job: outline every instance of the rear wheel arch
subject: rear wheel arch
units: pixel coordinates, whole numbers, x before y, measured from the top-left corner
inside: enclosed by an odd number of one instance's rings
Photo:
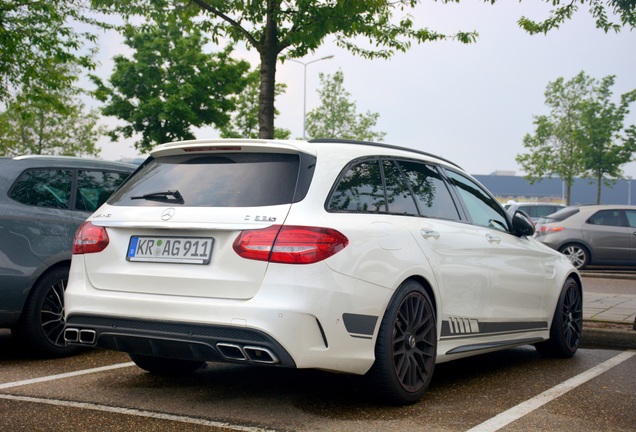
[[[390,300],[389,304],[393,301],[398,289],[403,285],[409,281],[413,281],[418,283],[424,290],[428,295],[431,301],[435,314],[436,318],[440,315],[438,309],[437,302],[437,298],[432,286],[425,277],[417,275],[408,278],[401,283],[395,291]]]

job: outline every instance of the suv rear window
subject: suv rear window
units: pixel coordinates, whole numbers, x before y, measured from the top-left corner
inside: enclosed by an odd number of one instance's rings
[[[111,205],[140,206],[161,206],[177,204],[192,207],[249,207],[288,204],[302,199],[307,190],[313,171],[315,159],[305,155],[261,153],[229,153],[210,155],[185,155],[161,157],[151,160],[123,185],[108,201]],[[138,199],[151,194],[170,192],[179,192],[180,199]],[[297,184],[301,185],[297,191]]]

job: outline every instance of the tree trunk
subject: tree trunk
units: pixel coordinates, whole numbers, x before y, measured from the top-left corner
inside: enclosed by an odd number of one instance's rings
[[[598,175],[597,178],[597,192],[596,203],[597,205],[600,204],[601,198],[602,178],[602,175]]]
[[[259,51],[261,63],[259,106],[259,138],[264,139],[274,139],[274,112],[275,84],[276,66],[278,54],[278,45],[277,22],[276,12],[280,0],[269,0],[266,18],[266,25],[262,43]]]

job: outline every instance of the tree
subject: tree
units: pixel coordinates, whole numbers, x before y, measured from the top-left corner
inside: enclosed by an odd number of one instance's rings
[[[616,179],[622,176],[621,165],[633,160],[636,149],[636,124],[624,128],[624,120],[629,111],[628,106],[636,100],[636,90],[623,94],[618,106],[611,101],[612,93],[611,89],[615,80],[615,76],[607,76],[599,82],[595,81],[590,97],[582,102],[580,107],[581,119],[580,129],[576,135],[577,144],[582,148],[582,161],[585,172],[584,176],[595,180],[597,184],[597,204],[600,204],[602,184],[609,186],[613,185]]]
[[[317,90],[320,96],[321,105],[307,114],[307,132],[310,137],[317,138],[332,138],[371,141],[381,141],[386,134],[382,132],[374,132],[372,129],[376,124],[380,114],[368,112],[364,114],[357,113],[356,104],[350,100],[350,94],[344,89],[344,76],[341,70],[332,75],[319,74],[322,89]]]
[[[636,99],[636,89],[621,96],[621,103],[617,106],[610,101],[612,94],[610,89],[614,82],[614,76],[609,76],[600,81],[593,79],[582,72],[566,83],[562,77],[548,84],[545,94],[547,106],[551,108],[550,116],[543,115],[535,117],[534,123],[536,127],[534,135],[527,134],[522,141],[529,153],[517,155],[516,160],[527,173],[526,178],[533,184],[546,176],[557,175],[562,178],[566,185],[566,203],[570,205],[570,191],[576,177],[581,176],[594,178],[598,183],[597,203],[600,203],[600,193],[602,181],[609,185],[613,182],[608,177],[620,177],[621,173],[620,166],[632,160],[635,151],[636,125],[624,128],[623,124],[625,116],[629,113],[628,105]]]
[[[74,83],[72,77],[57,74],[41,66],[52,61],[70,66],[94,67],[93,55],[95,51],[93,44],[96,40],[96,35],[88,31],[77,30],[85,24],[104,28],[108,26],[91,17],[88,11],[92,8],[89,0],[28,1],[0,0],[0,102],[7,101],[13,92],[18,92],[20,88],[29,86],[36,81],[42,86],[54,90]]]
[[[462,42],[472,42],[476,36],[476,32],[459,32],[450,36],[425,29],[415,29],[409,15],[395,16],[417,5],[417,0],[401,0],[395,1],[379,0],[317,1],[293,1],[269,0],[258,2],[243,0],[214,1],[208,0],[93,0],[96,5],[106,7],[127,17],[135,15],[158,16],[177,13],[194,18],[199,15],[203,15],[202,21],[215,42],[224,36],[235,42],[244,42],[259,53],[260,59],[259,120],[259,138],[270,138],[274,136],[274,109],[276,64],[279,59],[302,57],[318,48],[328,35],[333,35],[338,45],[366,58],[388,58],[397,51],[406,51],[412,42],[422,42],[450,38],[454,38]],[[358,43],[358,38],[369,40],[375,47],[365,47]]]
[[[96,146],[97,141],[103,134],[103,129],[97,125],[99,117],[96,110],[87,111],[78,91],[68,87],[57,90],[37,86],[26,88],[7,104],[7,109],[0,113],[0,155],[11,156],[29,154],[39,154],[77,156],[88,155],[95,156],[99,154],[99,150]]]
[[[413,42],[420,43],[452,38],[464,43],[474,42],[478,33],[460,31],[450,35],[425,28],[417,29],[407,12],[417,6],[418,0],[324,0],[316,1],[300,0],[294,1],[266,0],[257,2],[245,0],[92,0],[95,5],[127,17],[138,15],[154,17],[175,13],[192,18],[202,15],[199,20],[204,24],[216,43],[223,36],[235,42],[244,42],[260,54],[259,138],[272,138],[274,134],[274,109],[276,64],[279,59],[298,58],[316,50],[329,35],[334,38],[337,45],[365,58],[390,58],[394,53],[407,51]],[[588,5],[600,28],[617,30],[621,27],[607,19],[607,9],[618,14],[623,26],[634,28],[636,17],[634,2],[630,0],[590,0],[568,1],[561,7],[561,0],[544,0],[554,8],[549,19],[538,23],[526,18],[520,19],[519,24],[530,33],[546,32],[570,18],[577,9],[576,3]],[[441,0],[446,3],[460,0]],[[484,0],[495,4],[497,0]],[[370,41],[366,46],[360,41]]]
[[[246,88],[236,98],[236,110],[233,114],[231,120],[223,126],[219,127],[222,138],[248,138],[253,139],[258,138],[259,129],[258,118],[260,72],[256,69],[248,74]],[[274,138],[279,139],[288,139],[291,135],[291,131],[286,129],[275,128]],[[276,96],[285,92],[286,84],[276,83]],[[275,116],[279,112],[275,110]]]
[[[554,29],[558,29],[565,21],[570,20],[578,10],[579,4],[583,6],[587,5],[590,13],[595,19],[596,27],[606,32],[612,31],[619,32],[623,26],[632,29],[636,28],[636,2],[633,0],[581,0],[575,1],[567,0],[562,2],[559,0],[545,0],[546,3],[552,3],[553,8],[550,13],[550,17],[542,21],[536,21],[523,17],[519,19],[518,24],[530,34],[546,33]],[[608,15],[615,15],[620,21],[620,23],[614,22]]]
[[[564,182],[566,186],[566,203],[570,205],[570,191],[576,177],[584,172],[582,149],[577,145],[576,136],[580,123],[580,103],[589,93],[593,81],[582,72],[566,83],[562,77],[548,84],[545,93],[545,104],[552,109],[549,116],[543,115],[534,117],[535,131],[534,135],[527,134],[523,139],[523,144],[529,153],[517,155],[516,160],[527,173],[526,178],[532,184],[539,181],[546,176],[558,175]]]
[[[142,138],[135,142],[135,148],[146,152],[159,143],[195,138],[191,128],[209,125],[223,126],[231,119],[229,114],[234,108],[233,95],[241,92],[246,84],[245,74],[249,68],[248,62],[234,60],[230,57],[231,49],[215,54],[203,53],[203,47],[208,41],[196,26],[183,24],[178,13],[170,16],[166,15],[164,20],[146,24],[138,28],[127,24],[124,29],[125,43],[134,50],[132,60],[122,55],[115,57],[115,69],[107,85],[97,77],[91,77],[98,87],[94,94],[106,104],[101,111],[104,115],[117,117],[126,123],[110,131],[111,139],[115,140],[120,137],[129,138],[140,132]]]

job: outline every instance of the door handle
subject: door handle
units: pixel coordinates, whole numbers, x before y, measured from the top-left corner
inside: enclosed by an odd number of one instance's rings
[[[501,241],[500,237],[489,234],[486,234],[486,239],[487,237],[488,242],[495,244],[499,244]]]
[[[432,230],[425,229],[421,229],[420,232],[422,236],[426,239],[438,239],[440,236],[439,232]]]

